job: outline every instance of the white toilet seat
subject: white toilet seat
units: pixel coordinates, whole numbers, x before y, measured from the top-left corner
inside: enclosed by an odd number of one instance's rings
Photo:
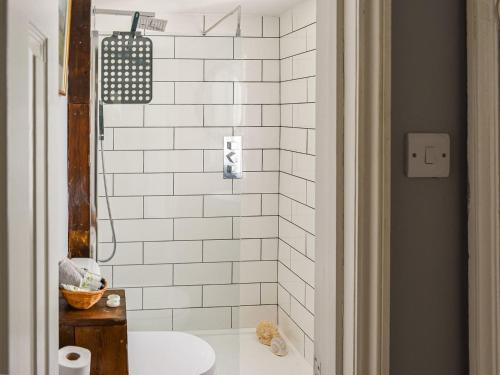
[[[181,332],[128,332],[129,371],[130,375],[214,375],[216,359],[215,352],[208,343],[196,336]]]

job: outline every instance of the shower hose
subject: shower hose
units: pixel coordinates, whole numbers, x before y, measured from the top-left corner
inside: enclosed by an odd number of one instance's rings
[[[111,211],[108,191],[106,173],[104,156],[103,137],[100,137],[100,145],[101,159],[103,176],[104,184],[104,190],[106,202],[107,210],[111,228],[113,248],[112,252],[110,256],[104,259],[98,259],[98,251],[96,254],[96,258],[98,262],[105,263],[111,261],[114,257],[116,253],[117,244],[116,240],[116,236],[114,222]]]

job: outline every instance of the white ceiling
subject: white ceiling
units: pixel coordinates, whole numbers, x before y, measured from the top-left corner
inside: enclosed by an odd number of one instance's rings
[[[123,9],[149,11],[161,13],[221,13],[229,11],[239,4],[243,6],[243,13],[249,14],[268,15],[279,15],[302,0],[204,0],[94,0],[94,5],[99,8]]]

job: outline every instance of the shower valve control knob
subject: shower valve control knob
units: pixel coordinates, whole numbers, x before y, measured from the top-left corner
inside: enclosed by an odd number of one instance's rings
[[[233,164],[237,162],[236,158],[235,157],[236,153],[232,151],[230,153],[226,155],[226,157],[229,161],[229,162],[233,163]]]

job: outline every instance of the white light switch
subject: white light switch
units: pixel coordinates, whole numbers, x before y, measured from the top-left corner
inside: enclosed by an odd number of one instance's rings
[[[449,177],[450,167],[450,139],[449,134],[441,133],[409,133],[407,136],[407,176],[416,178],[421,177],[442,178]]]

